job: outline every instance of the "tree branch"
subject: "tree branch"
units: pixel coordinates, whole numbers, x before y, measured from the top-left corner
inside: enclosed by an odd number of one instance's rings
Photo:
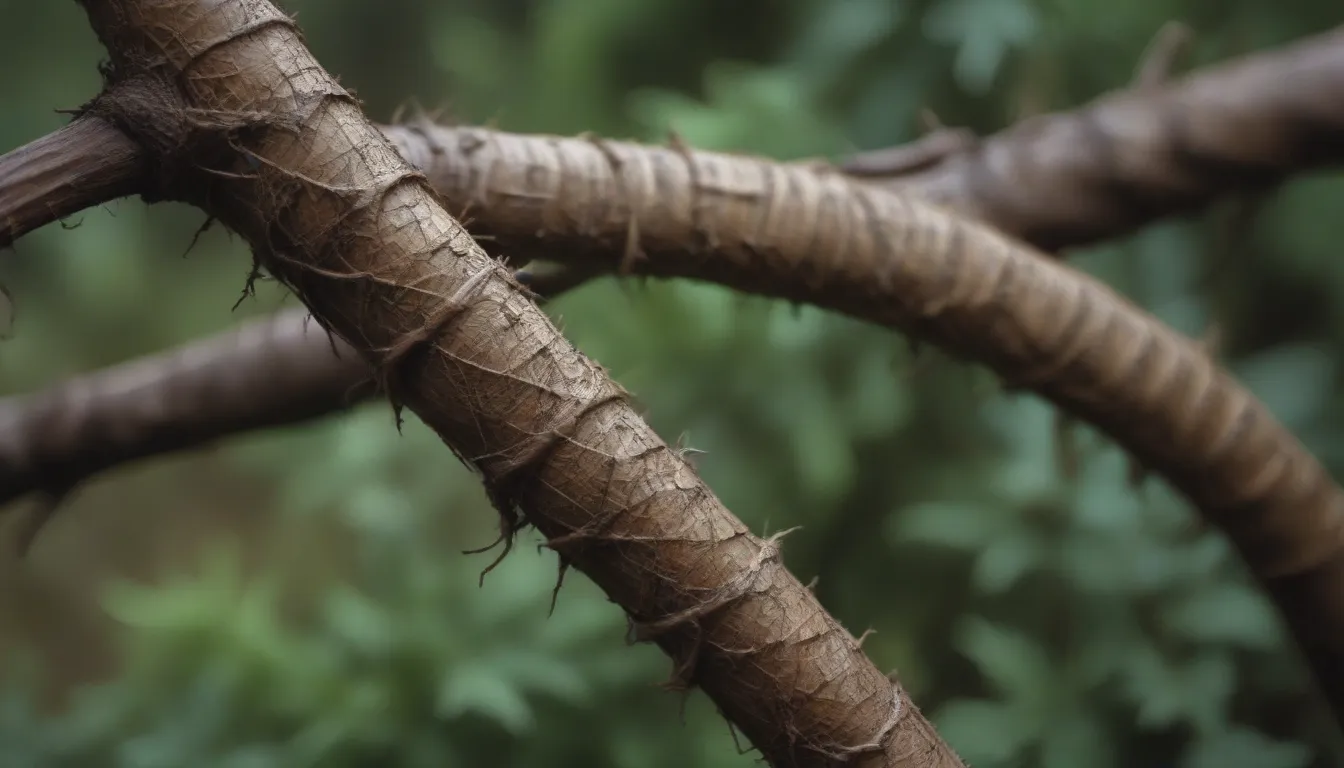
[[[906,695],[864,656],[857,642],[781,564],[778,541],[755,538],[718,500],[686,460],[638,418],[621,387],[571,346],[504,268],[481,249],[443,206],[425,178],[405,162],[305,48],[294,23],[267,0],[81,0],[112,61],[106,89],[90,110],[107,116],[138,141],[157,162],[154,195],[195,204],[247,239],[260,263],[288,285],[326,327],[346,340],[371,365],[383,389],[418,414],[468,465],[479,471],[500,513],[506,543],[524,522],[537,526],[560,556],[592,578],[630,617],[634,639],[656,643],[675,660],[675,682],[701,687],[771,763],[781,766],[961,766]]]
[[[92,375],[73,379],[37,394],[0,400],[0,499],[6,500],[37,489],[56,496],[91,475],[130,460],[194,447],[228,432],[257,429],[341,411],[373,394],[369,367],[347,344],[329,336],[302,312],[289,312],[246,324],[232,332],[184,346],[170,353],[142,358]]]
[[[1201,348],[1087,275],[920,198],[877,188],[834,173],[739,156],[593,140],[511,135],[480,129],[450,129],[426,123],[387,131],[406,156],[421,166],[447,201],[476,211],[473,227],[507,254],[527,259],[543,253],[577,263],[604,262],[611,271],[708,280],[752,293],[806,302],[906,332],[993,368],[1015,388],[1031,389],[1081,419],[1097,426],[1169,482],[1227,534],[1280,607],[1337,712],[1344,712],[1344,544],[1344,494],[1319,462],[1256,399],[1216,365]]]
[[[911,146],[860,154],[839,165],[847,173],[962,210],[1049,252],[1117,236],[1162,216],[1193,210],[1232,190],[1265,188],[1299,171],[1341,162],[1344,152],[1344,70],[1344,26],[1281,48],[1214,66],[1159,87],[1142,75],[1134,87],[1107,95],[1078,110],[1035,117],[978,142],[965,131],[937,131]]]
[[[99,204],[140,192],[146,167],[140,147],[122,132],[99,118],[86,116],[77,119],[56,131],[0,157],[0,244],[0,248],[10,246],[15,239],[39,227]]]
[[[1344,692],[1344,661],[1333,638],[1344,637],[1344,608],[1332,589],[1341,571],[1341,495],[1317,462],[1256,403],[1192,346],[1093,281],[1058,268],[979,227],[968,227],[919,203],[801,168],[751,159],[601,141],[519,136],[422,124],[383,129],[407,158],[427,172],[451,207],[476,212],[473,230],[490,235],[509,256],[560,258],[591,268],[708,279],[759,293],[813,302],[922,336],[987,363],[1019,385],[1029,385],[1073,413],[1100,426],[1173,483],[1229,534],[1278,601],[1328,692]],[[1321,71],[1320,50],[1309,44],[1262,57],[1290,70]],[[1228,67],[1202,77],[1231,82]]]

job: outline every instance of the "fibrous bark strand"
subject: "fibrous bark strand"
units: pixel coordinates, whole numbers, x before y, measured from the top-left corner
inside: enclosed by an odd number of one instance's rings
[[[960,766],[901,689],[873,666],[850,636],[780,563],[777,543],[754,537],[713,495],[682,456],[664,443],[630,407],[621,388],[566,341],[500,263],[486,255],[445,209],[426,180],[402,159],[306,50],[291,20],[265,0],[82,0],[113,61],[108,96],[92,108],[134,135],[160,163],[156,194],[195,203],[246,238],[265,267],[291,287],[321,322],[359,350],[397,400],[414,411],[472,466],[479,470],[510,530],[519,514],[546,534],[563,559],[586,573],[629,613],[640,637],[654,641],[673,657],[680,682],[700,685],[771,763],[783,766],[867,765]]]
[[[910,196],[880,190],[840,175],[744,157],[604,141],[502,134],[481,129],[448,129],[426,124],[387,131],[406,156],[421,166],[450,205],[476,210],[473,226],[504,253],[524,260],[543,253],[580,262],[603,259],[613,270],[634,269],[643,274],[711,280],[749,292],[804,301],[900,329],[992,367],[1014,387],[1034,389],[1069,412],[1101,428],[1176,486],[1233,539],[1251,568],[1283,604],[1304,607],[1301,592],[1312,593],[1316,607],[1287,617],[1328,693],[1344,698],[1344,593],[1332,577],[1344,564],[1344,494],[1317,460],[1250,394],[1216,366],[1199,345],[1169,329],[1097,281],[989,229]]]

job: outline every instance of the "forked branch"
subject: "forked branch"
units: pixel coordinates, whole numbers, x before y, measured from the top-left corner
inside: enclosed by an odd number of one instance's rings
[[[447,201],[476,211],[473,227],[506,253],[526,260],[542,253],[580,263],[601,260],[612,270],[715,281],[744,291],[810,303],[898,329],[989,366],[1016,388],[1034,390],[1075,416],[1099,427],[1187,496],[1211,522],[1224,530],[1280,606],[1336,711],[1344,711],[1344,557],[1344,494],[1323,467],[1256,399],[1216,366],[1199,345],[1176,333],[1095,280],[991,230],[914,197],[882,190],[839,175],[743,157],[615,142],[509,135],[478,129],[448,129],[426,124],[389,132],[405,154],[421,165]]]
[[[267,0],[82,0],[111,57],[108,87],[90,108],[133,136],[155,161],[154,196],[194,203],[245,238],[268,270],[285,282],[327,328],[346,340],[369,363],[386,392],[418,414],[468,465],[479,471],[500,513],[506,542],[525,522],[540,528],[560,557],[592,578],[631,618],[634,638],[656,643],[674,659],[677,683],[700,686],[771,763],[781,766],[960,766],[904,692],[865,657],[857,642],[782,565],[777,540],[760,540],[723,506],[685,458],[659,438],[632,409],[621,387],[570,345],[503,266],[483,252],[445,208],[422,174],[406,163],[306,49],[293,22]]]
[[[1213,522],[1225,528],[1278,601],[1328,692],[1344,691],[1344,665],[1335,638],[1344,637],[1344,607],[1332,587],[1340,562],[1341,498],[1337,487],[1295,439],[1194,347],[1093,281],[1020,248],[982,227],[967,225],[924,204],[822,172],[753,159],[601,141],[519,136],[422,124],[384,129],[407,158],[426,170],[452,209],[472,208],[478,233],[488,234],[512,258],[541,257],[647,274],[709,279],[758,293],[807,301],[907,331],[989,364],[1015,384],[1036,389],[1071,412],[1104,428],[1189,496]]]
[[[923,142],[931,149],[918,164],[910,164],[911,152],[900,148],[863,153],[839,164],[845,172],[964,211],[1049,252],[1123,234],[1156,218],[1192,210],[1226,194],[1270,186],[1295,173],[1344,161],[1344,26],[1277,49],[1223,63],[1155,88],[1143,72],[1134,87],[1111,93],[1078,110],[1038,116],[978,142],[964,132],[937,131]],[[1161,61],[1149,61],[1160,72]]]

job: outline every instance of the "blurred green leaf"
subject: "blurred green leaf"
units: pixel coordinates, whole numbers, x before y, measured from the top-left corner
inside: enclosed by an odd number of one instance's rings
[[[1036,733],[1012,705],[987,701],[961,699],[949,702],[940,708],[933,720],[940,734],[969,765],[1002,765],[1022,753],[1036,737]]]
[[[1268,407],[1271,412],[1289,427],[1305,426],[1318,415],[1325,403],[1334,382],[1335,366],[1333,359],[1326,350],[1314,345],[1284,345],[1241,360],[1234,369],[1244,385],[1249,389]]]
[[[445,718],[455,718],[467,713],[479,714],[516,734],[527,732],[536,724],[531,708],[516,686],[501,674],[502,670],[482,665],[454,667],[445,676],[440,686],[435,707],[436,715]]]
[[[1236,686],[1236,670],[1230,658],[1224,653],[1205,652],[1184,663],[1166,660],[1150,647],[1140,647],[1132,656],[1122,676],[1122,687],[1138,707],[1139,724],[1150,727],[1170,726],[1182,721],[1201,731],[1212,728],[1225,717],[1225,707]]]
[[[1279,616],[1275,613],[1264,594],[1242,584],[1223,582],[1206,585],[1196,591],[1178,597],[1163,606],[1162,618],[1168,629],[1178,636],[1191,641],[1210,644],[1214,643],[1256,650],[1268,650],[1276,647],[1284,641]]]
[[[948,547],[960,550],[971,550],[991,542],[1001,533],[1003,526],[992,510],[975,505],[938,501],[932,501],[913,505],[896,512],[888,518],[887,530],[890,538],[895,542],[909,541]]]
[[[332,632],[362,656],[378,659],[387,657],[393,650],[397,642],[397,632],[392,619],[383,608],[350,587],[335,587],[327,593],[324,604],[326,622]]]
[[[1003,592],[1011,588],[1024,576],[1048,562],[1048,547],[1032,531],[1013,531],[992,540],[976,557],[972,573],[973,585],[981,592],[992,594]]]
[[[970,617],[958,622],[953,637],[953,645],[974,663],[998,693],[1007,698],[1038,708],[1052,696],[1056,674],[1043,648],[1032,637],[977,617]]]
[[[924,18],[924,30],[934,39],[955,44],[957,48],[955,68],[959,83],[970,92],[978,94],[986,91],[993,83],[1001,65],[1012,49],[1029,43],[1036,33],[1037,21],[1033,8],[1020,0],[939,0]]]
[[[1119,755],[1121,745],[1115,743],[1101,720],[1087,712],[1066,715],[1054,721],[1044,731],[1041,743],[1039,768],[1076,768],[1083,766],[1090,768],[1120,768]]]
[[[1305,768],[1312,763],[1312,751],[1303,745],[1273,740],[1255,731],[1244,728],[1235,728],[1225,732],[1209,734],[1196,742],[1193,748],[1181,759],[1180,768]]]

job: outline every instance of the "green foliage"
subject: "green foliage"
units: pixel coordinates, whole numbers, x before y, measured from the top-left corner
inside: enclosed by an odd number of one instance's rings
[[[850,628],[879,630],[864,646],[880,667],[891,668],[976,768],[1007,766],[1323,766],[1344,757],[1271,608],[1223,540],[1159,482],[1133,485],[1126,457],[1088,428],[1059,429],[1057,414],[1034,398],[1002,396],[984,372],[908,347],[894,334],[816,310],[743,297],[711,285],[601,280],[559,300],[553,308],[571,338],[633,390],[662,434],[708,452],[698,462],[708,482],[758,533],[805,526],[785,541],[786,562]],[[386,406],[370,406],[325,424],[238,441],[201,465],[225,490],[224,509],[270,521],[266,534],[196,557],[197,572],[112,588],[104,599],[125,649],[124,669],[56,714],[36,705],[24,675],[12,675],[0,698],[0,766],[421,766],[749,766],[706,698],[657,692],[668,664],[652,647],[625,647],[621,613],[581,576],[570,576],[548,618],[557,562],[525,541],[478,587],[477,576],[495,554],[460,555],[491,540],[495,521],[476,481],[416,422],[398,436]],[[451,104],[455,117],[519,130],[599,133],[660,141],[673,129],[698,146],[799,158],[910,139],[921,106],[952,122],[992,131],[1030,106],[1062,109],[1127,82],[1152,32],[1173,15],[1196,26],[1198,61],[1318,31],[1338,17],[1326,0],[1102,4],[1095,0],[871,0],[716,3],[704,0],[322,3],[293,3],[320,58],[354,85],[380,120],[404,99]],[[1337,351],[1344,340],[1344,272],[1335,252],[1344,220],[1331,212],[1344,181],[1321,174],[1258,201],[1240,201],[1073,256],[1077,262],[1192,336],[1218,322],[1228,365],[1336,469],[1344,458]],[[86,214],[82,228],[38,232],[0,266],[19,311],[14,339],[0,349],[0,377],[15,391],[223,327],[245,273],[241,245],[210,233],[188,260],[178,260],[200,218],[181,209],[147,210],[128,203]],[[87,34],[72,4],[7,4],[0,61],[25,76],[0,80],[0,136],[11,147],[58,123],[46,110],[80,103],[96,88],[93,41],[53,61],[54,42]],[[168,469],[140,478],[103,478],[104,500],[86,501],[86,517],[114,517],[151,498],[186,517],[209,501],[191,477]],[[152,529],[120,526],[115,539],[150,538]],[[272,311],[279,298],[264,292],[246,311]]]

